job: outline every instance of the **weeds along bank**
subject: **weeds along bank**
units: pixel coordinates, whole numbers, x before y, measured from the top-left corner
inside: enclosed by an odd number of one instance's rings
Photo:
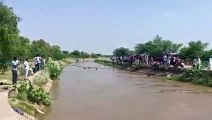
[[[50,90],[55,80],[58,80],[62,72],[63,68],[67,65],[72,63],[74,61],[67,59],[59,61],[55,61],[50,58],[47,65],[46,65],[45,69],[37,73],[33,76],[29,78],[29,80],[20,82],[16,85],[12,87],[14,88],[10,91],[8,98],[9,96],[9,102],[12,108],[21,115],[31,119],[35,119],[39,118],[44,114],[43,109],[51,105],[52,101]]]
[[[95,62],[103,65],[112,67],[125,70],[129,70],[135,72],[140,72],[146,74],[148,75],[146,76],[158,76],[168,78],[166,79],[171,80],[183,82],[188,82],[193,84],[206,86],[211,87],[212,87],[212,71],[208,71],[202,70],[196,68],[184,69],[179,68],[167,67],[161,66],[157,68],[154,68],[150,66],[142,64],[133,64],[135,65],[125,64],[125,65],[112,62],[113,61],[103,60],[95,60]]]
[[[206,86],[208,87],[212,87],[212,73],[210,71],[206,71],[200,70],[196,68],[192,69],[186,69],[182,74],[176,75],[171,76],[169,79],[172,80],[184,82],[189,82],[193,84]]]

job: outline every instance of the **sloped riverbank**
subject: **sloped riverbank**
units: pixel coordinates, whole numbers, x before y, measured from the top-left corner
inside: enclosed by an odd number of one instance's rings
[[[133,72],[143,73],[143,74],[147,75],[147,77],[155,76],[157,77],[161,77],[165,78],[169,80],[172,80],[184,82],[188,82],[193,84],[205,86],[210,87],[212,87],[212,71],[206,70],[200,70],[196,68],[182,68],[168,67],[162,66],[154,67],[147,65],[139,64],[135,65],[127,64],[119,64],[111,61],[103,60],[96,60],[95,62],[100,64],[113,67],[118,69],[125,70]]]

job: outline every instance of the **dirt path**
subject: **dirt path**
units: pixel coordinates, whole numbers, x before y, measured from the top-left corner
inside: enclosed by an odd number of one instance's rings
[[[27,119],[21,116],[15,112],[14,111],[9,104],[8,99],[8,93],[6,92],[0,92],[0,102],[1,100],[0,105],[0,120],[27,120]]]
[[[212,89],[204,87],[195,86],[193,85],[151,78],[135,73],[131,73],[124,71],[120,71],[108,69],[101,69],[97,70],[93,69],[87,69],[71,66],[66,68],[61,79],[61,82],[54,94],[57,96],[57,101],[52,107],[50,113],[43,119],[48,120],[121,120],[211,120],[212,110]],[[103,67],[91,62],[89,63],[79,63],[78,65],[97,67]]]

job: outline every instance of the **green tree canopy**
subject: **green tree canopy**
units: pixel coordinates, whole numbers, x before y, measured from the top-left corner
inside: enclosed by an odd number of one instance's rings
[[[183,58],[188,59],[193,59],[199,56],[202,57],[203,57],[203,56],[205,53],[205,51],[208,45],[208,43],[203,43],[203,42],[199,40],[200,41],[192,41],[188,43],[188,47],[183,47],[180,52],[180,54]]]
[[[37,55],[40,54],[45,55],[43,56],[48,56],[52,57],[51,47],[50,44],[45,41],[46,40],[41,39],[40,40],[36,40],[32,42],[31,47],[31,55],[32,57]]]
[[[63,54],[67,56],[69,56],[69,51],[62,51]]]
[[[81,55],[80,51],[76,50],[75,49],[72,53],[71,51],[71,55],[75,57],[80,57],[80,53]]]
[[[18,46],[16,48],[16,52],[15,52],[18,56],[22,58],[25,57],[30,57],[31,55],[30,47],[31,47],[30,39],[26,38],[27,37],[20,36],[18,42],[16,46]]]
[[[20,19],[13,11],[13,9],[5,5],[1,2],[0,3],[0,51],[1,55],[0,57],[1,61],[5,61],[9,60],[13,57],[15,56],[15,52],[16,46],[18,44],[16,44],[19,37],[18,34],[19,34],[18,23],[20,20]]]
[[[118,48],[113,51],[113,55],[118,56],[128,56],[132,53],[131,52],[128,48],[121,47],[119,48]]]
[[[55,45],[51,47],[51,53],[53,58],[57,60],[60,60],[65,58],[65,56],[62,52],[60,48],[60,46],[56,45]]]
[[[152,41],[147,42],[143,44],[137,44],[135,47],[135,52],[138,54],[148,53],[153,56],[158,55],[164,52],[166,53],[173,52],[178,52],[181,47],[184,44],[179,44],[171,42],[173,41],[167,40],[163,40],[162,37],[161,37],[157,35]]]

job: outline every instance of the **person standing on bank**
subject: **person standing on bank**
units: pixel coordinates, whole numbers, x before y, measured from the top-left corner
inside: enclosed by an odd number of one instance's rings
[[[16,84],[18,79],[18,67],[20,64],[19,59],[18,61],[17,57],[14,57],[13,61],[12,62],[12,84]]]
[[[44,67],[46,63],[46,61],[44,55],[42,55],[41,62],[41,69],[44,69]]]
[[[28,58],[26,58],[24,62],[25,74],[25,79],[27,79],[29,74],[29,70],[32,75],[33,73],[33,71],[30,71],[30,66],[29,65]]]
[[[198,69],[201,69],[201,60],[199,56],[197,58],[197,63]]]
[[[209,61],[209,70],[212,70],[212,56],[210,56]]]
[[[41,55],[38,55],[37,60],[38,67],[38,71],[42,70],[41,69]]]

